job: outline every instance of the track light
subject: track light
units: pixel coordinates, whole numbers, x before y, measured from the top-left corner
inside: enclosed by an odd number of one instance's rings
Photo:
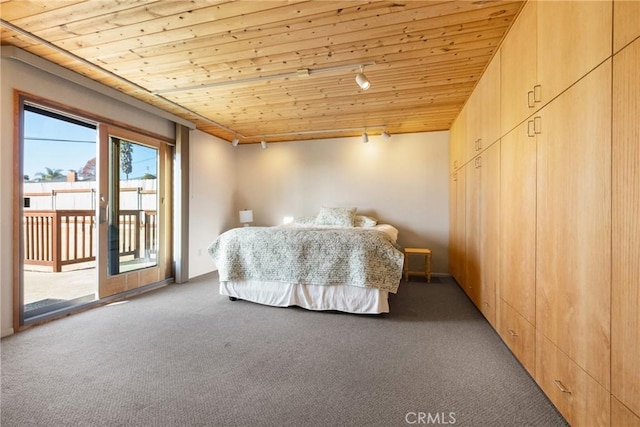
[[[363,132],[362,137],[362,141],[363,143],[367,143],[368,141],[368,134],[365,132]]]
[[[267,142],[264,140],[262,140],[261,143],[262,149],[266,149],[267,147]]]
[[[232,141],[232,146],[235,147],[238,145],[239,141],[239,140],[236,136]]]
[[[391,136],[386,130],[384,131],[383,131],[381,135],[382,135],[382,136],[385,140],[389,140],[391,137]]]
[[[364,66],[361,66],[360,71],[356,76],[355,79],[357,83],[362,90],[366,90],[370,88],[371,84],[367,77],[365,76],[364,71]]]

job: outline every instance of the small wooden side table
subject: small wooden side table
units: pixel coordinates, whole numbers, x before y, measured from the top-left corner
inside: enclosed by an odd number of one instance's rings
[[[405,280],[408,280],[408,275],[421,275],[426,277],[427,283],[431,283],[431,250],[426,248],[405,248],[404,251],[405,258],[403,267]],[[409,271],[409,261],[408,257],[411,255],[417,255],[424,256],[424,271]]]

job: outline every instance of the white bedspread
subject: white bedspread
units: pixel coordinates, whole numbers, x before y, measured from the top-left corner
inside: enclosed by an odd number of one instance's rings
[[[217,266],[221,282],[256,280],[254,281],[323,286],[338,284],[360,287],[371,287],[381,290],[396,293],[402,275],[403,255],[393,238],[376,228],[291,227],[247,227],[233,229],[224,233],[210,245],[209,252]]]

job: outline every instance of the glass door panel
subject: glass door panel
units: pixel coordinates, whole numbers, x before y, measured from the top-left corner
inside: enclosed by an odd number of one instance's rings
[[[21,322],[28,321],[95,300],[97,295],[96,253],[97,231],[95,216],[97,133],[97,125],[48,108],[24,102],[22,106],[22,154],[20,158],[21,181],[21,214],[22,220],[21,249],[22,282],[19,308]]]
[[[111,136],[110,140],[109,159],[109,193],[110,207],[108,213],[108,272],[111,276],[157,265],[157,246],[158,224],[157,220],[158,204],[157,190],[159,149]]]
[[[164,224],[168,216],[168,205],[164,193],[168,176],[166,145],[150,137],[127,130],[101,124],[99,130],[101,143],[99,160],[100,190],[100,235],[102,239],[99,251],[101,258],[106,261],[99,264],[99,293],[101,298],[161,281],[167,277],[167,242],[162,237],[166,235],[167,228]]]

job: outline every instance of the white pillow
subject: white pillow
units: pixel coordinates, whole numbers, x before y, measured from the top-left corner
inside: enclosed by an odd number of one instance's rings
[[[336,208],[322,207],[315,220],[315,225],[321,225],[343,227],[353,227],[357,208]]]
[[[356,227],[372,227],[376,225],[378,221],[374,218],[366,216],[361,215],[357,215],[355,216],[354,225]]]

